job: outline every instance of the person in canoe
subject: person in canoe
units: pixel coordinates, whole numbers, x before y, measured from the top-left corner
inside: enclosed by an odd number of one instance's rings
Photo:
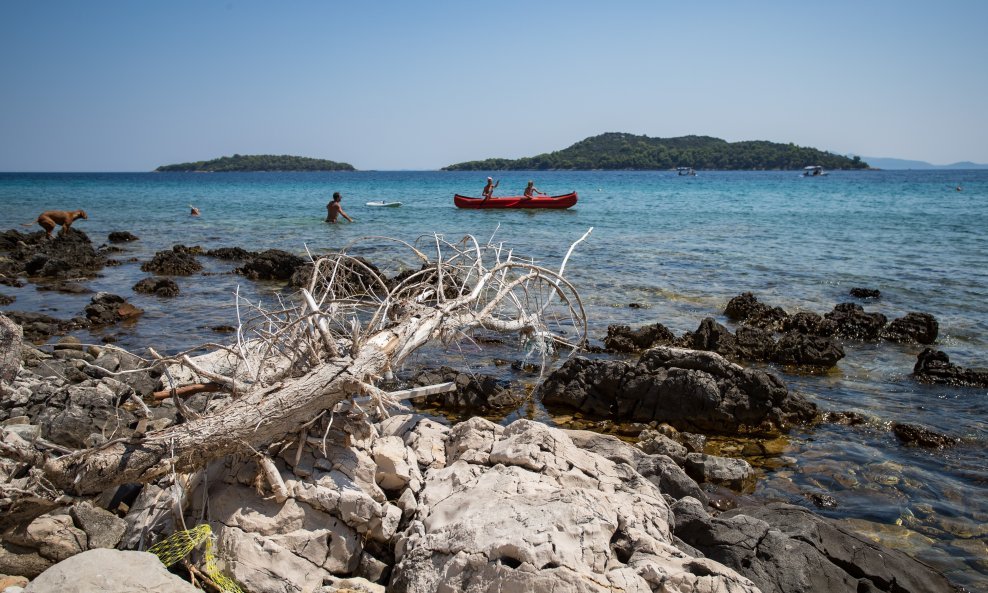
[[[340,192],[334,192],[332,199],[332,201],[327,204],[327,215],[326,222],[332,223],[336,223],[338,216],[341,216],[350,222],[355,222],[343,210],[340,203],[342,199]]]
[[[536,195],[547,195],[543,192],[534,187],[534,182],[531,180],[529,180],[523,194],[526,199],[532,198]]]
[[[492,197],[494,189],[499,185],[499,180],[496,182],[493,181],[492,177],[488,177],[487,182],[482,192],[483,197],[484,201],[491,197]]]

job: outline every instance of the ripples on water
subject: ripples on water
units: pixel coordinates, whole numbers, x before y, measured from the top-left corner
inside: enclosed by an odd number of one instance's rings
[[[570,243],[594,226],[592,237],[579,247],[566,270],[587,304],[593,338],[602,338],[609,323],[663,323],[677,333],[695,329],[703,317],[720,315],[729,298],[749,289],[764,303],[794,311],[829,312],[856,285],[882,290],[882,300],[862,304],[893,319],[911,311],[932,312],[940,322],[938,346],[962,366],[988,366],[988,248],[986,244],[988,172],[835,172],[823,179],[804,179],[791,172],[704,172],[686,179],[667,172],[551,172],[498,174],[501,190],[521,189],[530,177],[551,194],[579,191],[580,203],[570,211],[465,211],[452,208],[452,193],[478,194],[487,173],[383,172],[284,174],[0,174],[0,229],[13,228],[47,209],[87,209],[90,219],[76,224],[99,244],[111,230],[127,230],[142,238],[117,256],[124,265],[106,268],[89,286],[121,294],[146,311],[134,326],[106,330],[123,346],[137,351],[149,345],[169,352],[224,338],[208,328],[236,324],[233,291],[270,302],[278,288],[255,284],[228,273],[235,264],[200,257],[210,275],[176,279],[183,294],[171,302],[133,293],[130,287],[143,275],[138,264],[176,243],[199,246],[322,252],[342,247],[360,236],[381,235],[413,240],[439,232],[452,241],[471,232],[483,241],[491,236],[556,268]],[[923,559],[971,589],[988,589],[988,476],[986,461],[988,394],[983,390],[922,386],[909,378],[919,347],[885,344],[847,344],[847,356],[834,371],[813,375],[782,374],[791,388],[805,393],[825,410],[854,410],[874,419],[866,426],[824,425],[791,433],[781,451],[751,459],[764,475],[753,496],[811,506],[807,494],[828,493],[839,505],[818,512],[847,520],[852,528]],[[62,318],[80,314],[89,297],[37,291],[32,284],[19,290],[0,286],[0,292],[18,297],[11,309],[40,310]],[[917,424],[961,438],[962,445],[942,453],[902,447],[887,428],[892,420]],[[343,207],[358,223],[325,225],[325,205],[334,190],[344,193]],[[380,241],[364,252],[374,263],[401,266]],[[479,371],[506,375],[512,371],[492,365],[466,350],[463,361]],[[398,200],[405,204],[399,209],[368,208],[365,201]],[[512,413],[552,422],[537,406]],[[199,219],[187,216],[190,203],[203,211]]]

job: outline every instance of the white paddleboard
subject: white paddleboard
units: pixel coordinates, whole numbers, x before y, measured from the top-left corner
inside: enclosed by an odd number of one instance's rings
[[[400,207],[403,203],[399,202],[373,201],[366,203],[366,206],[375,207]]]

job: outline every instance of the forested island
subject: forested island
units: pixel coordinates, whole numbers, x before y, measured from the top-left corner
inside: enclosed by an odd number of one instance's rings
[[[286,155],[243,155],[235,154],[230,157],[222,157],[211,160],[160,166],[154,172],[244,172],[267,171],[352,171],[356,170],[352,165],[328,160]]]
[[[605,133],[579,142],[563,150],[517,159],[494,158],[455,164],[442,168],[449,171],[460,170],[664,170],[682,167],[711,170],[792,170],[818,164],[827,169],[865,169],[869,166],[857,156],[851,158],[812,148],[766,141],[747,141],[731,142],[708,136],[686,136],[674,138],[654,138],[624,133]]]

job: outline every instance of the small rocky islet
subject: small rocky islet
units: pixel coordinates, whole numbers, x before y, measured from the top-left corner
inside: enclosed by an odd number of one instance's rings
[[[786,312],[763,305],[748,292],[732,300],[724,314],[739,325],[734,333],[711,318],[680,338],[660,325],[609,328],[599,354],[571,359],[540,381],[533,394],[559,419],[555,424],[601,428],[613,434],[553,427],[526,419],[494,423],[530,396],[509,382],[441,367],[421,369],[394,380],[400,387],[453,381],[457,390],[428,398],[421,410],[440,409],[462,421],[449,424],[443,418],[415,413],[365,420],[352,411],[315,419],[306,436],[274,457],[286,490],[279,496],[257,485],[262,470],[252,457],[233,456],[213,464],[204,483],[190,488],[188,517],[203,517],[211,527],[225,572],[247,591],[414,591],[496,589],[580,591],[862,591],[957,591],[940,573],[902,553],[884,547],[800,506],[744,503],[758,472],[743,459],[715,455],[709,443],[722,438],[749,438],[766,452],[791,429],[819,422],[855,422],[853,413],[822,412],[771,372],[740,366],[744,361],[766,361],[803,368],[828,368],[843,356],[841,340],[904,341],[931,345],[937,336],[936,319],[919,313],[891,322],[846,303],[823,315]],[[217,408],[228,394],[202,393],[183,399],[169,397],[160,371],[141,358],[113,346],[83,346],[70,337],[40,349],[34,346],[73,329],[139,322],[140,313],[120,296],[98,292],[77,318],[62,320],[8,310],[0,319],[0,416],[4,443],[29,444],[56,455],[165,428]],[[168,480],[116,488],[21,521],[11,512],[3,521],[0,573],[20,577],[29,591],[55,591],[70,578],[81,584],[101,573],[126,582],[131,555],[180,528],[163,508]],[[0,237],[2,276],[60,282],[91,276],[113,259],[74,229],[47,243],[10,230]],[[256,280],[279,280],[299,287],[310,274],[306,260],[277,249],[255,254],[234,247],[215,253],[177,245],[141,265],[150,275],[140,290],[174,299],[164,277],[193,273],[198,256],[235,261],[235,272]],[[988,385],[985,373],[952,365],[944,353],[928,348],[918,356],[914,379],[954,385]],[[922,427],[899,423],[890,429],[906,444],[935,448],[952,446],[953,440]],[[0,470],[11,489],[33,480],[31,466],[3,457]],[[142,417],[133,399],[148,402],[152,414]],[[345,271],[359,280],[363,265]],[[182,590],[174,582],[156,590]]]

